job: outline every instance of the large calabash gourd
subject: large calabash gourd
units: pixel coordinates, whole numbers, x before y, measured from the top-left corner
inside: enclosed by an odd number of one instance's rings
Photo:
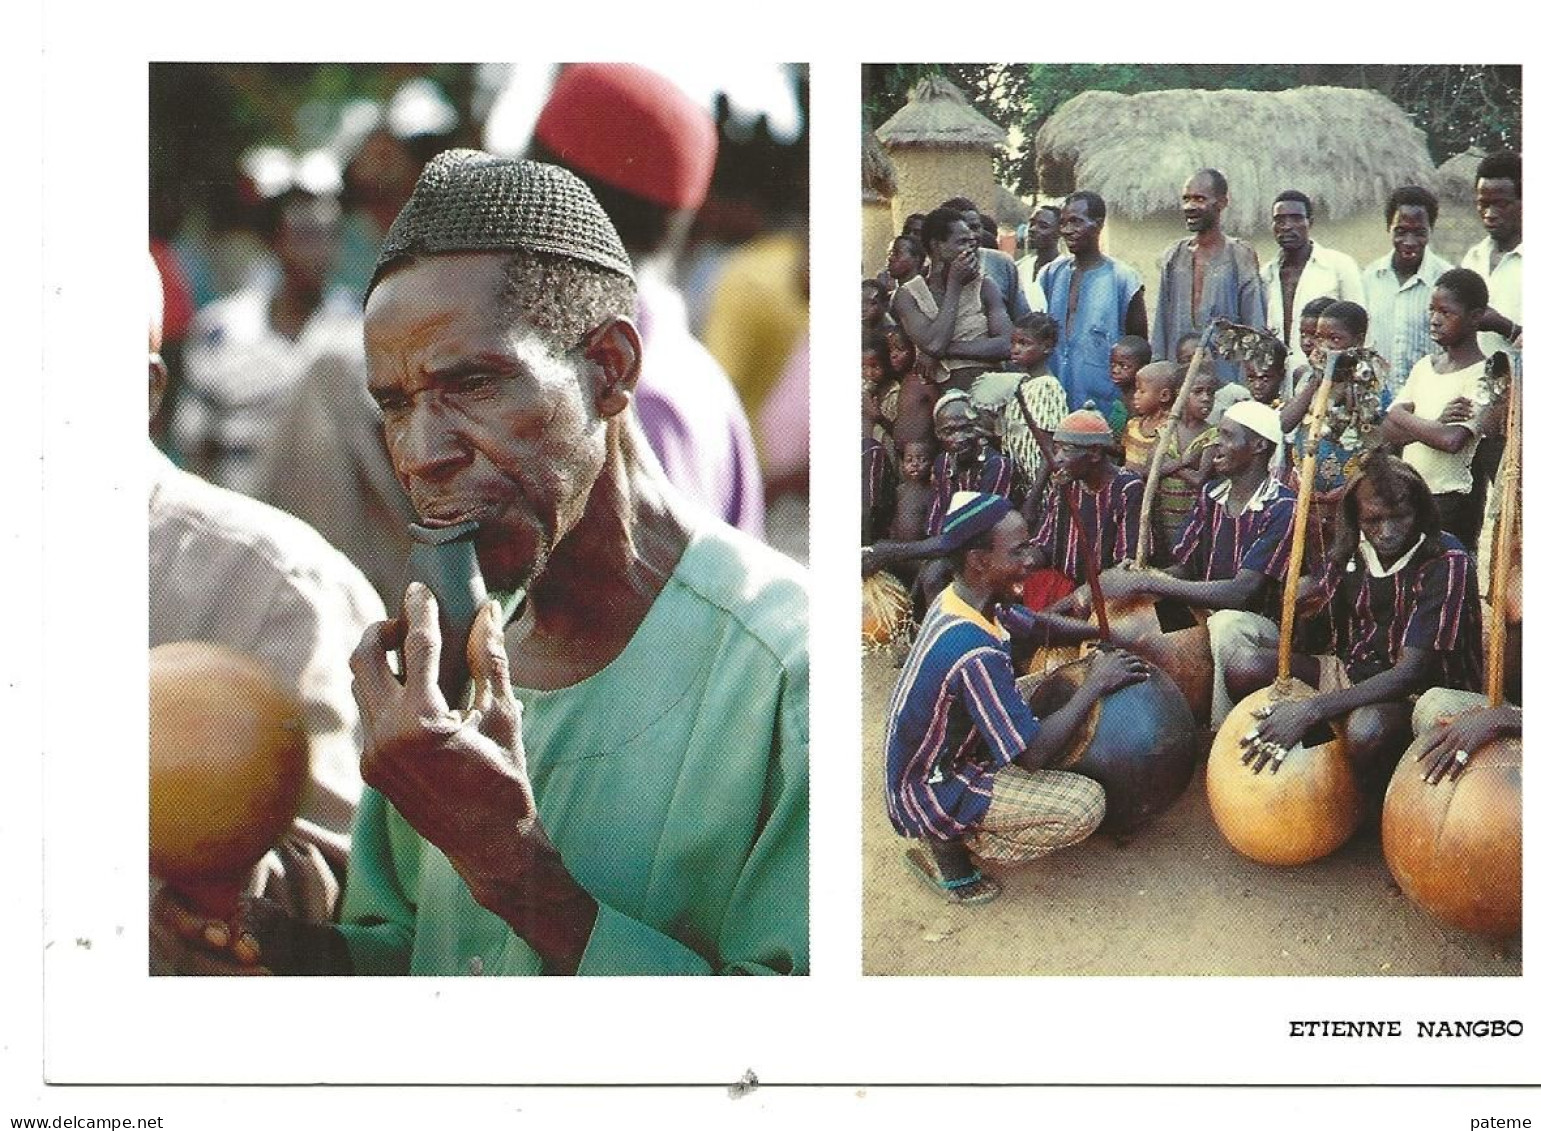
[[[1110,626],[1128,650],[1147,660],[1171,679],[1195,719],[1207,722],[1210,716],[1213,685],[1213,666],[1207,627],[1200,624],[1170,632],[1163,632],[1153,600],[1145,597],[1108,600],[1106,606]],[[1052,672],[1080,656],[1079,645],[1039,648],[1029,662],[1029,674]]]
[[[1117,833],[1133,830],[1172,804],[1181,794],[1192,776],[1196,747],[1194,722],[1174,682],[1157,668],[1146,681],[1128,686],[1098,700],[1068,744],[1065,753],[1051,762],[1052,768],[1069,770],[1091,777],[1103,786],[1106,796],[1105,830]],[[1018,683],[1040,719],[1063,706],[1088,677],[1090,658],[1062,665],[1034,687],[1031,675]]]
[[[1281,689],[1276,683],[1243,699],[1232,711],[1216,735],[1208,758],[1207,791],[1212,814],[1223,836],[1237,852],[1261,863],[1283,866],[1300,865],[1325,857],[1346,842],[1363,818],[1364,798],[1355,780],[1338,725],[1334,722],[1331,737],[1318,745],[1291,750],[1276,773],[1266,767],[1259,773],[1242,762],[1242,737],[1258,725],[1254,712],[1266,704],[1309,698],[1317,693],[1301,681],[1293,678]]]
[[[1421,779],[1427,768],[1415,755],[1424,747],[1420,742],[1401,759],[1388,788],[1382,819],[1383,846],[1388,865],[1400,889],[1425,911],[1447,925],[1478,934],[1500,937],[1514,934],[1521,926],[1521,746],[1518,738],[1504,738],[1481,748],[1454,783],[1447,778],[1432,787]]]
[[[864,578],[862,589],[862,643],[869,647],[886,645],[894,641],[911,618],[911,608],[908,591],[902,582],[892,574],[880,571]]]
[[[308,743],[299,703],[277,686],[262,663],[213,643],[186,641],[160,645],[149,652],[150,872],[189,895],[211,912],[221,912],[220,903],[232,903],[250,869],[282,835],[296,815],[308,778]]]

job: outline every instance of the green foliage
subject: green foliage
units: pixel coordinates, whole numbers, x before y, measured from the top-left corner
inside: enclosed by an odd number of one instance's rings
[[[1486,150],[1520,145],[1521,98],[1520,67],[1487,65],[1225,64],[869,64],[863,68],[863,112],[869,125],[877,127],[903,105],[909,89],[925,74],[941,73],[965,92],[979,111],[1011,131],[1018,144],[996,155],[997,179],[1013,191],[1030,198],[1037,190],[1035,139],[1038,129],[1063,103],[1085,90],[1098,89],[1129,94],[1166,89],[1241,89],[1272,91],[1307,85],[1333,85],[1378,90],[1402,107],[1427,135],[1431,154],[1437,164],[1473,145]]]

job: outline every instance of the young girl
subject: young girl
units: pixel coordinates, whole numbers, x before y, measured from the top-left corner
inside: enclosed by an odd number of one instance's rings
[[[1008,370],[1024,374],[1018,387],[1037,426],[1051,434],[1069,412],[1064,388],[1048,368],[1048,359],[1057,344],[1059,326],[1048,313],[1034,312],[1025,315],[1015,323],[1011,337],[1011,354]],[[1015,395],[1000,415],[1003,447],[1016,463],[1026,486],[1036,483],[1043,463],[1042,454],[1028,427],[1020,405]]]
[[[1481,514],[1472,497],[1473,480],[1471,465],[1477,442],[1476,402],[1483,385],[1486,357],[1477,344],[1477,318],[1489,303],[1486,282],[1472,270],[1458,268],[1442,274],[1438,279],[1429,304],[1431,338],[1442,351],[1417,361],[1387,414],[1383,432],[1388,442],[1405,444],[1401,457],[1422,475],[1432,493],[1443,529],[1458,538],[1470,553],[1476,551]]]

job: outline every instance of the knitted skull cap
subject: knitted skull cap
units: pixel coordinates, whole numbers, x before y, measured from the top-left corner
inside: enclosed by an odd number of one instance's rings
[[[1093,407],[1093,402],[1088,401],[1085,407],[1065,416],[1053,433],[1053,440],[1058,443],[1077,444],[1085,446],[1096,446],[1115,447],[1115,442],[1111,429],[1105,417]]]
[[[436,156],[423,170],[412,193],[386,234],[369,286],[369,292],[395,263],[407,257],[478,251],[522,251],[543,253],[575,260],[634,279],[630,260],[614,227],[586,184],[567,170],[538,162],[501,158],[473,149],[453,149]]]
[[[955,551],[972,539],[993,530],[1014,509],[1008,500],[998,495],[964,491],[953,493],[941,530],[941,536],[948,552]]]
[[[566,165],[584,175],[667,208],[695,210],[704,202],[716,161],[718,142],[714,119],[669,79],[644,67],[629,63],[580,63],[563,68],[536,123],[534,137]]]

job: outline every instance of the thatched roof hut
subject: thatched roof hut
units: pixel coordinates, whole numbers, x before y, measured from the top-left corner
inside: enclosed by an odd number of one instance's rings
[[[931,75],[920,79],[910,93],[907,103],[876,130],[877,138],[890,149],[906,147],[982,149],[991,151],[1006,142],[1006,131],[973,108],[961,90],[941,75]]]
[[[1017,196],[1003,186],[996,185],[992,213],[1002,231],[1030,221],[1032,210]]]
[[[893,235],[891,201],[898,192],[898,176],[893,163],[871,130],[865,130],[862,145],[862,197],[863,277],[874,276],[885,264],[888,247]]]
[[[1483,150],[1474,146],[1453,156],[1438,167],[1438,185],[1428,185],[1443,201],[1459,201],[1469,204],[1473,198],[1477,169],[1485,155]]]
[[[864,203],[886,202],[897,193],[897,174],[893,163],[873,132],[869,130],[864,133],[861,150],[862,176],[862,199]]]
[[[875,130],[877,139],[885,146],[895,168],[898,189],[890,199],[892,230],[897,231],[907,213],[930,211],[947,198],[963,195],[988,208],[997,201],[993,164],[994,153],[1006,140],[1006,131],[974,109],[960,89],[938,74],[921,79],[910,92],[908,103]]]
[[[1092,90],[1072,98],[1046,122],[1037,135],[1040,187],[1053,195],[1084,188],[1099,192],[1114,210],[1134,220],[1178,210],[1181,186],[1198,167],[1218,167],[1231,186],[1227,227],[1260,232],[1269,228],[1272,199],[1281,189],[1296,188],[1310,195],[1319,218],[1341,218],[1382,207],[1391,189],[1404,184],[1434,185],[1436,174],[1424,134],[1399,107],[1378,92],[1334,87],[1304,87],[1280,92],[1173,90],[1127,95]]]

